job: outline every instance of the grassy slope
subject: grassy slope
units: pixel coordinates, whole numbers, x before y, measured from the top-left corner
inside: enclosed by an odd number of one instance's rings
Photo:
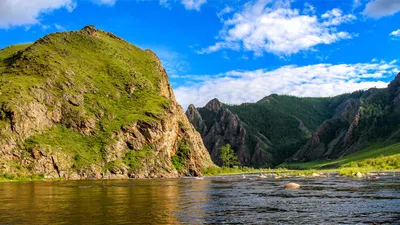
[[[89,118],[97,118],[96,131],[95,135],[85,136],[74,130],[65,128],[69,124],[62,124],[42,134],[33,136],[26,141],[25,146],[29,148],[36,145],[43,146],[72,155],[78,168],[84,164],[101,163],[103,146],[110,141],[110,135],[124,126],[138,120],[150,121],[161,118],[163,111],[170,105],[170,100],[160,96],[158,89],[158,82],[162,75],[156,70],[156,62],[152,55],[126,42],[117,39],[103,32],[97,32],[97,36],[93,37],[82,32],[70,32],[66,33],[57,33],[49,35],[31,45],[18,45],[7,48],[0,51],[0,85],[1,89],[0,98],[0,105],[8,105],[14,107],[34,99],[33,89],[42,89],[54,96],[56,101],[64,102],[64,94],[77,95],[84,95],[84,106],[67,105],[70,115],[63,115],[73,120],[78,119],[84,121]],[[52,109],[55,105],[47,104],[48,110]],[[2,120],[0,126],[7,125],[7,121]],[[128,88],[134,87],[133,93],[129,93]]]
[[[332,113],[328,106],[330,98],[302,98],[282,95],[272,95],[267,97],[255,104],[247,104],[226,106],[233,112],[238,115],[240,119],[251,127],[256,129],[265,136],[272,142],[274,150],[273,154],[280,162],[294,153],[299,148],[306,143],[310,135],[304,132],[299,129],[299,120],[301,120],[311,133],[316,130],[319,125],[325,120],[331,117]]]
[[[19,44],[10,46],[0,50],[0,74],[5,70],[9,62],[10,61],[6,59],[8,59],[12,56],[16,54],[17,52],[25,50],[25,49],[31,45],[33,45],[30,43],[28,44]]]
[[[325,160],[315,161],[300,163],[285,163],[280,165],[280,167],[294,169],[318,169],[339,168],[343,167],[356,166],[350,163],[356,163],[364,161],[364,160],[376,158],[377,159],[382,157],[383,158],[387,156],[400,156],[400,142],[392,145],[384,147],[378,144],[372,145],[368,147],[363,150],[343,157],[335,160]]]
[[[399,143],[384,147],[377,145],[370,146],[362,151],[349,155],[337,160],[325,161],[315,161],[303,163],[293,163],[289,164],[287,163],[281,164],[277,169],[258,169],[242,167],[228,168],[209,168],[204,170],[203,173],[208,176],[253,173],[275,173],[282,176],[313,176],[313,174],[321,172],[337,172],[342,176],[353,176],[358,172],[365,174],[378,171],[400,171],[400,143]]]

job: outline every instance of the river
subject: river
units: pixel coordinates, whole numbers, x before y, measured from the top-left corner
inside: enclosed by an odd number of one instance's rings
[[[278,180],[270,178],[258,178],[254,175],[247,175],[245,179],[240,175],[213,177],[207,177],[202,180],[191,178],[169,179],[133,180],[75,181],[59,181],[0,183],[0,224],[183,224],[312,224],[361,224],[384,223],[400,224],[400,174],[389,173],[379,179],[351,178],[331,176],[326,178],[285,178]],[[300,189],[283,189],[283,183],[294,182],[302,185]]]

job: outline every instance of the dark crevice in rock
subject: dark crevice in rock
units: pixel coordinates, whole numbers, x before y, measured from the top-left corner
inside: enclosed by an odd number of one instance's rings
[[[56,171],[58,175],[58,177],[61,177],[60,174],[59,168],[57,164],[56,164],[53,156],[51,156],[53,166]]]

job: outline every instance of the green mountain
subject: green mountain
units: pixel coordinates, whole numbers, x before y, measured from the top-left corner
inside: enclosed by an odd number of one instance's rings
[[[363,91],[359,91],[330,98],[304,98],[274,94],[266,97],[255,103],[246,103],[239,105],[229,105],[221,103],[216,99],[211,100],[205,107],[196,108],[192,104],[186,113],[189,119],[202,136],[205,144],[214,162],[221,165],[219,147],[229,143],[235,150],[242,165],[251,166],[273,166],[285,162],[300,162],[316,160],[326,160],[337,159],[364,149],[372,145],[387,146],[400,142],[400,73],[390,84],[388,88],[380,89],[373,88]],[[220,107],[210,107],[216,105]]]
[[[79,179],[107,179],[137,177],[172,177],[182,175],[200,175],[203,167],[213,166],[208,153],[204,146],[200,137],[188,121],[182,109],[176,101],[166,73],[156,55],[151,50],[143,50],[110,33],[95,29],[93,26],[88,26],[79,31],[49,34],[32,44],[10,46],[0,51],[0,174],[11,177],[15,176],[22,177],[36,176],[50,178]]]

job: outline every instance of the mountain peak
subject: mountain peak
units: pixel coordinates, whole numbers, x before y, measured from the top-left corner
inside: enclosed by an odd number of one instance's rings
[[[398,102],[400,98],[400,73],[398,73],[394,79],[393,82],[392,80],[388,86],[388,88],[391,99],[393,99],[393,101]]]
[[[94,25],[88,25],[86,26],[81,29],[82,30],[97,30]]]
[[[187,110],[189,111],[193,111],[197,109],[196,108],[193,104],[191,104],[189,105]]]
[[[256,102],[259,103],[268,103],[272,100],[275,100],[274,96],[275,97],[279,96],[276,94],[271,94],[267,96]]]
[[[205,105],[205,108],[211,111],[215,111],[216,112],[220,110],[220,108],[224,105],[216,98],[214,98]]]
[[[211,159],[198,133],[193,130],[176,100],[162,65],[155,62],[155,55],[142,50],[110,33],[97,29],[93,26],[87,26],[78,31],[51,33],[32,44],[14,46],[6,50],[0,50],[0,127],[0,161],[12,165],[19,165],[19,168],[7,166],[7,173],[19,176],[42,175],[49,178],[78,179],[120,179],[152,177],[176,177],[180,175],[200,175],[203,167],[213,166]],[[179,162],[179,171],[171,158],[176,154],[183,154]],[[187,147],[183,153],[177,145],[167,143],[184,143]],[[14,157],[15,152],[36,152],[29,156],[20,154]],[[146,161],[134,156],[146,152]],[[112,170],[107,165],[116,161],[118,162]],[[30,146],[23,145],[28,138],[32,141]],[[10,146],[5,137],[15,141]],[[152,145],[160,140],[166,144]],[[0,167],[0,175],[5,172]],[[12,124],[10,120],[8,115],[12,115]],[[105,154],[98,155],[103,149]],[[46,140],[56,140],[51,143]]]

